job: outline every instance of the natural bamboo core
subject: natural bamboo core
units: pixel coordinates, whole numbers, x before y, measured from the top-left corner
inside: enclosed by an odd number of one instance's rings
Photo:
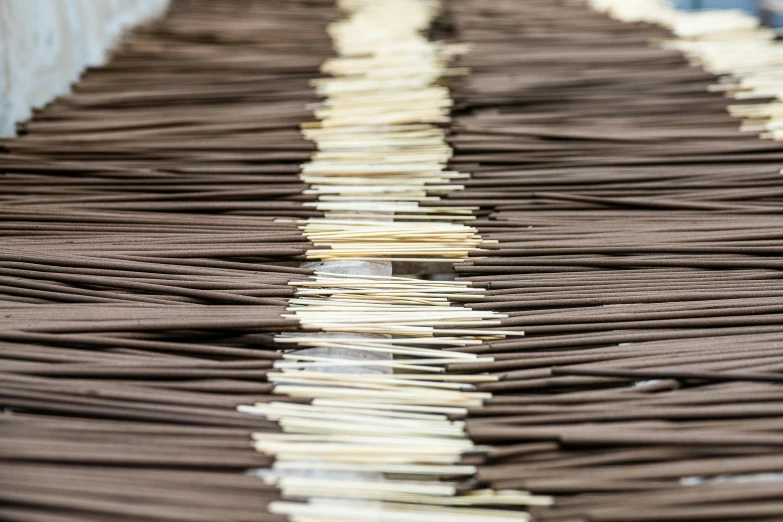
[[[282,501],[269,506],[273,512],[304,520],[358,519],[368,516],[368,509],[391,521],[423,516],[428,520],[527,520],[525,512],[478,508],[549,503],[548,499],[520,491],[471,491],[467,495],[445,477],[470,477],[477,469],[462,463],[463,454],[488,451],[467,439],[464,422],[456,419],[492,395],[476,391],[476,383],[495,381],[492,377],[445,375],[446,364],[492,360],[447,350],[523,333],[496,329],[504,315],[452,305],[452,300],[479,301],[484,291],[461,282],[420,280],[373,273],[393,261],[452,262],[465,259],[483,243],[475,229],[462,223],[473,218],[473,207],[440,207],[427,190],[459,190],[467,174],[445,170],[451,153],[439,124],[448,122],[451,103],[448,89],[438,84],[442,78],[466,72],[448,67],[449,59],[465,50],[463,46],[428,41],[423,34],[439,11],[436,3],[424,0],[403,0],[396,2],[355,1],[341,3],[347,16],[329,27],[338,56],[326,62],[321,70],[331,76],[312,82],[324,100],[316,112],[319,121],[302,125],[304,135],[318,147],[300,175],[319,199],[309,204],[326,215],[301,222],[300,227],[315,247],[307,252],[307,258],[322,260],[314,277],[293,283],[297,293],[289,302],[289,317],[297,319],[306,332],[282,334],[275,340],[285,348],[298,347],[274,364],[277,372],[267,375],[276,393],[311,400],[311,404],[268,403],[240,407],[238,411],[263,415],[280,423],[283,435],[255,434],[256,450],[275,456],[274,469],[261,475],[288,495],[310,498],[307,505]]]

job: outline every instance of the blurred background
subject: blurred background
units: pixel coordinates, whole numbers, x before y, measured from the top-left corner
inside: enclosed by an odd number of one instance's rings
[[[704,9],[739,9],[759,17],[765,25],[776,28],[783,28],[783,0],[674,0],[678,8],[689,10]]]

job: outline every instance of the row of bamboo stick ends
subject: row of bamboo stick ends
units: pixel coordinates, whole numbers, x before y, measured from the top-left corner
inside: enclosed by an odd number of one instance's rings
[[[756,22],[736,13],[692,14],[646,10],[656,1],[589,2],[628,22],[614,21],[583,3],[530,0],[515,3],[462,1],[450,3],[450,20],[460,38],[473,46],[460,62],[472,72],[453,87],[455,110],[448,140],[454,151],[449,168],[473,172],[462,191],[441,194],[443,204],[481,207],[471,225],[486,242],[478,256],[455,266],[459,281],[487,289],[481,301],[465,301],[466,308],[507,314],[497,328],[525,330],[525,336],[445,349],[494,359],[449,363],[448,375],[485,374],[498,380],[475,383],[477,391],[493,393],[481,406],[467,408],[465,429],[474,445],[491,444],[489,463],[477,467],[476,479],[498,490],[511,488],[554,497],[551,506],[530,506],[531,515],[539,521],[773,521],[783,515],[780,449],[781,318],[777,300],[780,292],[779,229],[781,146],[758,136],[777,102],[761,84],[773,77],[778,46],[756,28]]]
[[[324,26],[338,14],[325,3],[176,3],[169,17],[135,37],[108,69],[91,71],[72,97],[56,102],[28,125],[26,136],[3,144],[3,225],[8,248],[0,262],[2,280],[3,407],[0,450],[5,457],[2,516],[14,520],[347,520],[377,516],[380,498],[384,520],[449,520],[460,514],[482,520],[488,506],[505,505],[494,517],[527,518],[510,505],[527,503],[537,520],[776,520],[781,514],[778,265],[779,144],[757,139],[759,120],[745,121],[746,133],[725,109],[754,111],[758,101],[726,100],[716,78],[692,67],[677,49],[647,46],[672,37],[658,26],[619,23],[571,2],[450,2],[446,16],[471,52],[459,58],[453,88],[455,109],[448,136],[432,123],[388,124],[378,133],[362,127],[306,127],[326,148],[315,153],[328,167],[301,183],[298,166],[315,151],[296,131],[317,101],[308,84],[329,52]],[[464,279],[453,283],[345,278],[294,268],[309,250],[338,250],[335,259],[417,258],[430,233],[452,247],[426,252],[446,261],[465,257],[473,247],[485,251],[455,268]],[[364,375],[336,386],[320,370],[359,363],[277,352],[282,347],[333,347],[396,355],[392,362],[362,361],[364,371],[391,365],[393,377]],[[404,201],[419,205],[395,208],[407,222],[358,223],[303,204],[352,192],[369,202]],[[336,496],[357,485],[350,473],[388,472],[389,485],[366,484],[358,500],[281,504],[282,492]],[[388,167],[366,180],[351,169],[368,161],[367,153],[344,148],[357,140],[377,150],[390,149]],[[312,465],[302,449],[320,452],[322,470],[346,474],[329,484],[295,476]],[[396,335],[367,341],[315,337],[307,328]],[[420,161],[437,165],[422,178],[399,166]],[[346,433],[345,415],[366,425],[361,435]],[[428,82],[421,97],[451,107]],[[418,438],[442,452],[416,457]],[[346,454],[360,449],[376,461],[364,466]],[[402,462],[384,461],[384,448],[393,445]],[[480,207],[469,226],[461,223],[470,207]],[[403,209],[452,206],[460,212]],[[251,466],[268,482],[241,474]],[[296,222],[327,213],[326,222]],[[369,221],[381,207],[362,207]],[[389,441],[389,418],[400,431]],[[381,76],[373,88],[394,85]]]
[[[438,206],[440,197],[428,195],[429,191],[451,192],[462,188],[461,181],[469,178],[468,174],[450,170],[446,166],[452,152],[446,141],[444,126],[449,123],[452,103],[446,81],[467,73],[467,69],[450,67],[450,62],[468,50],[466,45],[429,41],[424,33],[438,13],[437,2],[403,1],[393,3],[347,2],[340,3],[349,15],[327,27],[338,55],[326,61],[320,70],[329,76],[312,81],[316,92],[325,99],[313,109],[317,121],[302,124],[303,137],[314,142],[316,149],[309,162],[302,165],[301,180],[310,186],[305,192],[317,197],[317,201],[302,203],[325,213],[325,218],[310,218],[300,227],[315,246],[306,253],[308,259],[331,260],[454,261],[465,258],[483,242],[474,229],[458,222],[474,219],[472,206]]]
[[[458,223],[421,221],[397,221],[398,216],[394,212],[394,221],[365,221],[355,218],[342,219],[320,218],[311,219],[299,225],[303,233],[313,245],[304,255],[309,259],[334,260],[369,260],[419,261],[451,263],[467,259],[470,254],[480,251],[484,245],[494,243],[481,238],[476,228]]]
[[[369,505],[373,516],[386,520],[528,520],[524,506],[550,503],[550,498],[515,490],[478,489],[468,481],[477,469],[461,463],[465,454],[478,450],[466,436],[464,421],[450,419],[492,396],[475,390],[483,375],[447,376],[444,368],[449,361],[482,360],[471,354],[451,355],[441,349],[523,334],[495,329],[504,315],[452,306],[450,299],[479,300],[482,292],[463,283],[317,273],[312,279],[292,282],[298,292],[289,302],[287,318],[297,319],[303,328],[323,331],[327,334],[285,333],[275,338],[280,345],[309,349],[288,354],[266,378],[275,385],[274,393],[311,401],[303,405],[269,404],[239,405],[238,410],[279,422],[283,435],[254,434],[256,450],[276,456],[273,468],[256,472],[287,496],[308,498],[310,505],[273,503],[269,509],[302,520],[365,519]],[[427,41],[423,34],[438,14],[438,2],[407,0],[392,2],[357,1],[342,2],[349,16],[328,26],[338,55],[321,69],[333,76],[313,83],[326,100],[315,111],[318,122],[303,125],[304,136],[315,141],[318,150],[302,169],[302,178],[319,198],[314,207],[325,212],[325,217],[307,219],[302,231],[314,245],[306,257],[328,261],[419,260],[450,262],[465,258],[483,242],[474,228],[455,222],[473,218],[471,207],[437,208],[437,198],[427,197],[427,189],[459,190],[454,181],[468,176],[445,170],[451,151],[438,124],[448,124],[451,102],[447,88],[434,85],[444,77],[465,73],[448,67],[448,62],[466,49]],[[308,355],[313,348],[336,355],[330,358]],[[384,504],[357,504],[357,500]]]

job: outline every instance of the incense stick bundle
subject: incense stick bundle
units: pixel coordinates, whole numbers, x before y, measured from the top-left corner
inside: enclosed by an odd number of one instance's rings
[[[0,252],[3,360],[0,402],[9,413],[0,432],[14,491],[2,498],[11,506],[1,515],[10,519],[246,520],[259,519],[325,520],[365,517],[367,501],[387,520],[528,520],[524,506],[549,504],[549,497],[472,487],[476,467],[462,462],[465,454],[486,454],[467,439],[465,422],[453,419],[492,396],[476,386],[496,379],[479,375],[445,377],[447,363],[493,359],[442,351],[523,333],[493,329],[505,315],[451,306],[450,300],[479,301],[483,290],[460,283],[430,283],[408,278],[338,275],[296,266],[314,258],[330,263],[403,260],[452,262],[465,259],[484,242],[475,229],[460,222],[472,219],[474,207],[433,207],[427,189],[459,190],[467,174],[445,170],[451,154],[441,125],[447,123],[452,102],[440,79],[467,73],[447,65],[465,46],[429,41],[424,34],[438,14],[437,3],[408,0],[394,4],[344,2],[346,18],[324,27],[336,14],[329,4],[178,3],[166,19],[135,33],[107,68],[91,72],[73,96],[58,101],[22,129],[22,138],[3,143],[5,253]],[[306,23],[302,34],[289,39],[293,20]],[[339,55],[327,61],[326,32]],[[335,369],[355,372],[350,383],[330,372]],[[331,499],[327,509],[310,510],[322,498]],[[294,132],[300,124],[315,149]],[[116,469],[129,471],[121,480],[113,477]],[[316,105],[311,88],[326,98]],[[307,123],[310,108],[319,122]],[[154,487],[165,479],[172,488]]]
[[[89,72],[74,94],[53,103],[2,145],[0,287],[0,386],[3,519],[14,520],[282,520],[317,522],[374,518],[390,521],[776,520],[781,515],[781,355],[779,175],[777,45],[748,18],[735,14],[678,15],[656,0],[581,2],[452,2],[346,0],[339,2],[177,2],[166,18],[132,34],[107,67]],[[373,273],[392,262],[419,272],[454,265],[456,281]]]
[[[302,169],[302,180],[311,183],[319,201],[312,205],[328,214],[322,219],[309,219],[299,225],[313,245],[306,257],[321,260],[313,280],[290,282],[298,289],[287,310],[307,329],[327,332],[278,335],[277,344],[303,348],[289,352],[267,379],[275,384],[274,393],[311,401],[299,407],[273,403],[240,406],[237,411],[264,416],[280,423],[283,435],[254,434],[256,450],[276,456],[274,468],[258,474],[289,496],[309,498],[309,506],[275,502],[269,509],[302,521],[365,518],[362,502],[383,502],[372,507],[384,520],[528,520],[519,507],[550,502],[548,498],[518,491],[475,490],[465,479],[477,470],[461,463],[464,453],[478,451],[466,437],[464,422],[447,417],[465,414],[467,407],[478,406],[491,395],[479,392],[473,383],[484,381],[483,376],[449,377],[442,375],[447,362],[481,359],[471,355],[449,355],[438,348],[465,345],[521,333],[485,329],[498,324],[502,315],[450,306],[449,299],[478,300],[482,291],[460,283],[436,283],[374,273],[382,261],[451,261],[463,259],[484,242],[474,229],[454,222],[472,218],[471,208],[422,207],[427,188],[460,189],[449,181],[466,175],[443,170],[451,153],[437,124],[448,122],[448,91],[432,86],[441,77],[462,73],[447,68],[448,60],[463,49],[426,41],[421,33],[435,17],[435,3],[407,1],[396,3],[344,2],[349,17],[328,27],[339,55],[322,67],[334,76],[313,83],[326,100],[316,114],[320,121],[303,125],[303,134],[317,143],[318,151]],[[477,506],[504,508],[492,512]]]
[[[332,52],[325,27],[338,13],[329,3],[174,2],[166,17],[131,33],[106,67],[89,71],[70,96],[55,101],[20,128],[20,137],[1,142],[0,185],[2,250],[0,254],[0,406],[2,518],[6,520],[147,520],[194,521],[221,520],[286,520],[268,509],[270,503],[283,498],[279,489],[247,473],[254,468],[272,466],[274,458],[254,450],[251,433],[280,433],[279,422],[235,411],[241,403],[309,402],[275,394],[268,376],[281,356],[273,336],[301,330],[300,322],[283,317],[295,290],[289,283],[304,280],[313,271],[298,266],[312,245],[291,220],[323,214],[302,204],[315,199],[299,179],[299,166],[314,152],[311,143],[299,137],[299,124],[311,118],[310,104],[318,102],[308,83]]]
[[[472,70],[453,87],[456,108],[448,143],[455,149],[449,168],[473,172],[461,191],[429,193],[442,198],[437,204],[481,207],[471,224],[486,243],[469,260],[455,265],[458,281],[485,290],[480,301],[465,301],[467,309],[505,314],[497,330],[525,330],[525,336],[444,349],[494,360],[450,362],[446,375],[487,375],[498,380],[476,383],[476,389],[493,395],[461,416],[473,443],[490,445],[486,460],[477,466],[477,481],[495,489],[514,488],[553,496],[552,506],[531,507],[531,515],[541,521],[773,520],[781,515],[780,441],[777,435],[781,379],[778,240],[780,145],[768,139],[774,136],[777,96],[772,68],[780,52],[767,33],[740,13],[679,13],[659,2],[530,2],[460,2],[449,3],[449,16],[459,37],[473,46],[458,64]]]

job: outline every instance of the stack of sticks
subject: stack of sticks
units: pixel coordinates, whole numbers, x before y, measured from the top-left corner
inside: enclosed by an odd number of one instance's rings
[[[474,386],[494,377],[445,375],[449,362],[492,360],[443,350],[522,334],[495,329],[504,314],[450,306],[448,298],[471,299],[482,292],[463,283],[343,276],[296,267],[308,259],[461,261],[482,242],[474,229],[458,222],[472,218],[471,208],[421,206],[428,187],[455,190],[467,175],[444,170],[451,152],[438,125],[449,122],[450,93],[437,84],[460,47],[429,42],[424,34],[439,12],[436,2],[410,0],[397,3],[344,2],[345,22],[334,22],[335,8],[316,2],[237,2],[180,2],[164,20],[134,34],[109,67],[89,73],[74,95],[56,102],[4,146],[7,253],[3,259],[2,383],[0,402],[7,412],[0,420],[4,461],[1,517],[10,520],[282,520],[331,522],[379,516],[390,522],[410,519],[513,522],[530,519],[523,506],[549,504],[549,497],[473,486],[471,460],[487,452],[467,439],[464,421],[450,419],[492,396]],[[401,360],[339,359],[283,350],[297,347],[397,355]],[[322,370],[353,365],[358,372],[351,381]],[[340,58],[327,61],[327,23]],[[300,122],[319,150],[294,135]],[[328,97],[316,106],[310,88]],[[334,78],[317,79],[320,63]],[[307,110],[315,108],[316,123],[306,123]],[[382,100],[397,91],[399,101]]]
[[[54,102],[21,128],[19,138],[3,141],[0,157],[0,235],[0,402],[7,413],[0,418],[0,519],[22,521],[143,521],[286,520],[265,507],[281,497],[278,489],[244,473],[249,468],[270,466],[274,458],[254,451],[250,434],[281,431],[278,423],[235,411],[239,404],[290,400],[274,393],[266,377],[281,356],[273,336],[301,329],[298,321],[283,316],[295,289],[287,283],[304,280],[312,271],[298,267],[311,244],[292,220],[323,214],[302,204],[313,199],[299,178],[300,166],[313,152],[312,144],[300,136],[299,125],[312,117],[309,105],[319,100],[309,85],[332,50],[325,27],[340,14],[330,2],[175,1],[165,19],[133,32],[106,67],[89,71],[71,95]]]
[[[456,112],[449,141],[455,151],[452,167],[474,173],[462,191],[442,195],[445,201],[482,207],[475,225],[482,238],[498,240],[455,268],[460,280],[487,290],[482,301],[465,306],[508,314],[500,328],[525,330],[526,336],[448,350],[494,358],[492,362],[451,364],[454,373],[486,372],[499,380],[478,385],[494,397],[468,412],[467,429],[473,441],[496,445],[487,464],[480,466],[476,479],[495,488],[520,488],[555,496],[554,506],[531,509],[539,521],[779,520],[783,514],[781,445],[783,309],[781,303],[780,173],[783,146],[757,136],[775,106],[770,85],[752,94],[738,87],[753,68],[735,58],[730,77],[722,80],[692,64],[708,62],[702,50],[711,42],[723,50],[759,40],[768,51],[757,59],[767,71],[780,49],[742,15],[721,13],[700,18],[669,11],[652,19],[672,27],[621,21],[574,2],[528,1],[450,2],[450,20],[460,38],[474,46],[461,62],[472,71],[454,90]],[[629,20],[649,20],[649,2],[593,2]],[[743,123],[729,113],[758,117]]]
[[[678,15],[661,0],[452,0],[441,7],[431,0],[296,0],[176,1],[164,19],[134,32],[107,67],[88,72],[73,94],[48,106],[2,145],[0,283],[0,519],[16,521],[350,521],[419,522],[738,521],[770,522],[783,516],[781,307],[780,178],[783,149],[778,143],[778,47],[752,20],[738,14]],[[299,267],[311,259],[335,262],[396,261],[454,266],[456,282],[315,271]],[[730,45],[756,53],[747,64]]]
[[[275,338],[280,345],[306,348],[286,355],[267,378],[276,385],[273,392],[311,401],[307,404],[261,403],[239,406],[238,411],[278,421],[284,434],[254,433],[256,450],[276,456],[272,469],[256,471],[264,480],[279,487],[285,498],[303,497],[307,502],[274,502],[269,510],[288,515],[292,520],[330,522],[376,518],[391,522],[410,520],[480,522],[528,521],[525,505],[548,505],[552,499],[515,489],[501,491],[477,486],[470,479],[476,472],[469,459],[488,451],[468,439],[464,422],[448,415],[466,415],[468,407],[478,407],[492,394],[476,391],[476,383],[493,381],[494,377],[481,375],[446,375],[444,367],[450,362],[481,362],[475,354],[456,354],[442,350],[523,333],[496,329],[505,315],[450,305],[449,299],[480,299],[483,291],[458,282],[429,281],[369,273],[375,263],[391,268],[389,261],[460,261],[484,242],[474,229],[458,223],[471,217],[472,208],[421,206],[421,201],[438,202],[438,198],[426,196],[426,188],[458,190],[449,180],[466,178],[465,174],[445,170],[451,152],[438,125],[449,123],[449,91],[435,84],[463,71],[447,67],[449,59],[463,50],[462,46],[430,41],[424,34],[438,14],[438,3],[425,0],[400,0],[394,3],[363,0],[341,2],[346,18],[328,26],[339,56],[322,67],[333,76],[312,83],[327,97],[316,113],[320,121],[303,124],[304,134],[316,142],[318,150],[301,171],[318,197],[315,207],[326,212],[325,219],[311,218],[303,225],[304,234],[315,244],[306,257],[324,260],[312,280],[290,283],[298,289],[288,308],[304,328],[322,330],[320,334],[288,334]]]

